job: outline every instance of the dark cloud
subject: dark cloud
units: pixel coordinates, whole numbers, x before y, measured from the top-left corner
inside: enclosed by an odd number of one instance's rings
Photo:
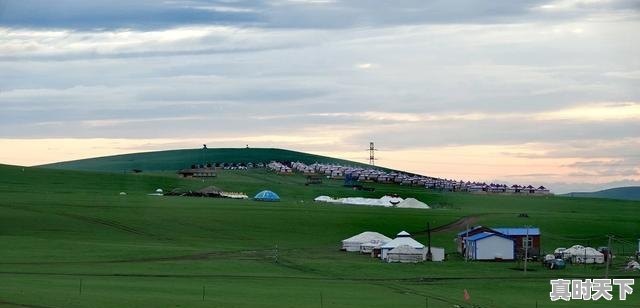
[[[43,28],[92,29],[133,28],[165,28],[179,25],[198,24],[247,24],[259,22],[262,18],[260,14],[252,11],[217,10],[207,10],[202,7],[230,7],[240,9],[245,9],[244,2],[230,4],[226,1],[166,1],[144,0],[131,1],[125,0],[98,0],[94,1],[72,0],[59,0],[55,1],[41,0],[22,0],[18,1],[3,1],[3,5],[0,11],[0,25],[10,27]]]
[[[13,27],[86,29],[105,28],[161,28],[179,25],[200,24],[218,24],[255,25],[276,28],[339,28],[390,25],[470,23],[493,23],[520,22],[527,20],[575,16],[580,16],[586,12],[597,12],[605,10],[633,10],[638,8],[637,2],[626,0],[613,1],[605,3],[579,3],[568,12],[564,10],[541,11],[536,8],[554,1],[529,0],[525,1],[499,0],[495,1],[455,0],[404,0],[371,2],[363,0],[335,1],[257,1],[241,0],[235,1],[213,0],[179,0],[167,1],[145,0],[130,1],[124,0],[95,0],[91,1],[75,0],[22,0],[18,1],[4,1],[0,9],[0,25]]]

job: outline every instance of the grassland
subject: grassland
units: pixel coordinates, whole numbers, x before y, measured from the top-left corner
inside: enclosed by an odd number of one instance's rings
[[[173,171],[188,167],[192,164],[231,162],[238,163],[260,162],[267,163],[273,160],[282,162],[289,161],[298,161],[310,164],[315,162],[324,163],[332,163],[355,166],[366,166],[361,163],[317,155],[282,149],[268,148],[225,148],[205,149],[201,148],[137,153],[85,159],[49,164],[42,166],[47,168],[90,171],[125,172],[129,172],[134,169],[145,171]]]
[[[338,251],[340,240],[361,231],[374,230],[391,236],[403,229],[413,233],[419,241],[426,242],[425,225],[439,226],[470,216],[478,224],[493,226],[535,225],[541,228],[543,249],[549,251],[556,247],[577,244],[597,246],[606,244],[606,234],[614,234],[627,242],[615,242],[615,253],[631,253],[640,234],[639,202],[567,197],[517,197],[442,193],[394,185],[372,184],[377,191],[364,193],[343,188],[340,181],[328,181],[318,186],[305,186],[303,176],[278,176],[262,170],[221,171],[215,180],[178,180],[171,171],[151,174],[122,174],[0,166],[0,306],[45,307],[423,307],[452,307],[455,303],[467,307],[606,307],[640,307],[640,295],[636,292],[625,302],[549,302],[549,278],[598,278],[604,275],[604,266],[571,266],[563,271],[547,271],[537,264],[529,264],[530,271],[524,274],[519,263],[465,262],[454,254],[454,230],[433,234],[433,243],[452,253],[446,263],[386,264],[366,256]],[[244,192],[250,195],[268,187],[282,196],[280,203],[263,203],[245,200],[147,196],[157,188],[197,188],[212,184],[227,190]],[[395,209],[317,204],[312,201],[317,195],[378,197],[387,192],[417,198],[433,206],[433,210]],[[622,270],[623,258],[617,258],[609,276],[632,277],[639,275]],[[471,294],[471,303],[464,302],[462,296],[464,288]],[[525,211],[530,218],[517,218]]]
[[[632,186],[628,187],[622,187],[614,188],[593,192],[575,192],[564,194],[564,196],[576,197],[599,198],[615,199],[640,201],[640,186]]]

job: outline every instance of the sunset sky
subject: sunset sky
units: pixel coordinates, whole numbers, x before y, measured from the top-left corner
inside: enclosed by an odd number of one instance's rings
[[[555,193],[617,186],[640,185],[640,1],[623,0],[485,1],[465,0],[433,1],[419,0],[373,1],[355,0],[176,0],[168,1],[0,0],[0,163],[27,165],[120,153],[195,147],[279,147],[366,162],[368,142],[375,141],[379,165],[447,178],[550,186]]]

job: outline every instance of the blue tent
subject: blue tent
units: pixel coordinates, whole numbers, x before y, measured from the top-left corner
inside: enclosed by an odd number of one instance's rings
[[[254,200],[259,201],[269,201],[273,202],[276,201],[280,201],[280,197],[275,193],[269,190],[264,190],[255,195]]]

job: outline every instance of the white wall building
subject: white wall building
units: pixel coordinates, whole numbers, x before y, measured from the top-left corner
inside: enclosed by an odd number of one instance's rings
[[[515,245],[513,240],[503,235],[494,233],[484,232],[466,238],[466,247],[469,247],[466,251],[466,258],[473,260],[515,260]]]

